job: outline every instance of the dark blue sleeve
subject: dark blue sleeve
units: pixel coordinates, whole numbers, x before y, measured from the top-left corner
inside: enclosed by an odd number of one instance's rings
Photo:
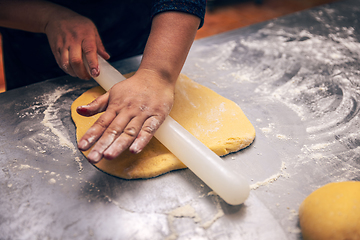
[[[154,16],[159,13],[167,11],[178,11],[187,13],[192,14],[198,16],[201,20],[201,24],[200,22],[199,28],[201,28],[204,22],[204,19],[206,7],[206,0],[156,0],[158,1],[154,1],[154,4],[152,10],[152,16]]]

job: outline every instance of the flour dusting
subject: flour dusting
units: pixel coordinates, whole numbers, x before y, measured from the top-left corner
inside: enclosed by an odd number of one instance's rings
[[[201,225],[202,228],[207,229],[214,223],[219,219],[224,216],[224,213],[219,202],[218,198],[216,198],[216,204],[217,212],[213,217],[213,218],[206,222]]]
[[[286,167],[285,162],[282,162],[282,164],[279,172],[273,175],[262,181],[260,181],[250,185],[250,189],[253,190],[255,190],[262,186],[265,186],[270,184],[274,182],[280,178],[281,177],[289,177],[289,176],[285,171]]]
[[[60,145],[66,147],[70,148],[75,154],[77,150],[74,145],[69,139],[69,137],[64,134],[64,127],[61,121],[57,115],[58,113],[58,108],[54,106],[56,101],[64,94],[73,90],[74,89],[68,89],[64,90],[56,89],[54,93],[50,95],[47,96],[48,98],[45,104],[49,106],[47,108],[44,112],[44,118],[42,122],[43,125],[49,128],[54,135],[57,136]]]
[[[303,164],[318,164],[325,167],[330,176],[335,179],[342,179],[346,176],[352,179],[351,174],[342,169],[355,169],[359,167],[358,160],[360,153],[358,146],[360,141],[359,125],[360,115],[360,73],[359,69],[360,55],[360,45],[354,27],[340,27],[335,29],[329,25],[325,30],[326,34],[319,35],[313,29],[294,28],[270,23],[250,36],[241,36],[236,40],[213,46],[215,51],[208,51],[218,56],[206,60],[204,64],[198,61],[201,66],[214,63],[218,65],[218,70],[223,72],[217,75],[224,75],[236,86],[240,88],[254,86],[253,95],[249,101],[256,103],[266,109],[268,103],[279,104],[284,106],[292,112],[292,118],[297,117],[296,127],[304,130],[300,139],[305,139],[302,143],[300,154],[288,157],[297,160],[290,163],[296,166]],[[258,128],[267,138],[276,138],[283,141],[295,142],[294,136],[286,135],[271,123],[267,126],[262,126]],[[316,21],[323,22],[325,18],[336,17],[336,13],[320,11],[314,14]],[[265,182],[251,186],[255,189],[282,176],[281,172],[268,178]],[[260,117],[255,116],[256,122],[264,123]],[[278,115],[278,112],[272,112],[268,114]],[[288,116],[278,116],[284,118]]]

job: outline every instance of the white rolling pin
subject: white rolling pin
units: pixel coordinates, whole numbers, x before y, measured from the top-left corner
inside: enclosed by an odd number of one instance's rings
[[[243,177],[236,173],[226,165],[224,161],[172,118],[168,116],[160,127],[155,133],[155,137],[196,175],[204,182],[227,203],[233,205],[237,205],[242,203],[248,198],[250,190],[249,184]],[[124,77],[124,76],[101,57],[99,55],[100,76],[93,78],[107,91],[115,84],[127,78]]]

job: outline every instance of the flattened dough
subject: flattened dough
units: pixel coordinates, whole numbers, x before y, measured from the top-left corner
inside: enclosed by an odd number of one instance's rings
[[[253,141],[255,137],[255,129],[237,104],[221,96],[208,88],[193,81],[181,73],[177,82],[175,93],[175,101],[170,115],[186,129],[218,155],[220,156],[237,151],[250,145]],[[154,177],[173,170],[185,168],[187,167],[171,153],[154,137],[140,154],[133,154],[128,151],[123,152],[119,157],[110,161],[104,159],[99,162],[96,167],[112,175],[127,179],[146,178]],[[97,97],[105,93],[101,87],[96,87],[87,91],[74,101],[71,108],[71,112],[73,120],[77,128],[77,140],[79,140],[92,125],[101,114],[91,117],[84,117],[76,113],[77,106],[85,105],[91,102]],[[90,150],[83,152],[86,157]]]

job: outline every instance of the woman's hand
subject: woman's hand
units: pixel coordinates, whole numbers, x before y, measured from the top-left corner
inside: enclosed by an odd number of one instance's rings
[[[91,20],[72,11],[61,7],[59,7],[59,11],[54,12],[49,19],[45,27],[45,31],[52,51],[57,62],[60,68],[71,76],[78,77],[82,79],[90,79],[90,77],[97,77],[99,74],[99,68],[97,54],[101,55],[105,59],[109,59],[110,55],[106,52],[99,35],[97,28]],[[84,61],[87,62],[91,76],[89,74],[84,65]]]
[[[101,96],[87,106],[82,106],[77,109],[78,113],[84,116],[91,116],[101,112],[105,111],[80,140],[78,144],[79,149],[84,151],[94,146],[88,156],[88,160],[93,163],[99,162],[102,158],[111,159],[115,158],[128,148],[132,153],[138,153],[143,149],[166,118],[170,111],[174,100],[174,94],[175,82],[163,79],[153,71],[144,69],[138,71],[134,76],[115,85],[105,94]]]
[[[0,25],[5,27],[46,34],[52,51],[59,66],[68,74],[84,79],[90,79],[90,76],[86,70],[84,64],[84,60],[88,63],[91,75],[95,77],[99,75],[99,68],[98,66],[97,53],[105,59],[109,59],[109,55],[105,50],[96,27],[91,20],[63,6],[47,1],[38,0],[34,1],[22,0],[1,0],[0,15]]]

